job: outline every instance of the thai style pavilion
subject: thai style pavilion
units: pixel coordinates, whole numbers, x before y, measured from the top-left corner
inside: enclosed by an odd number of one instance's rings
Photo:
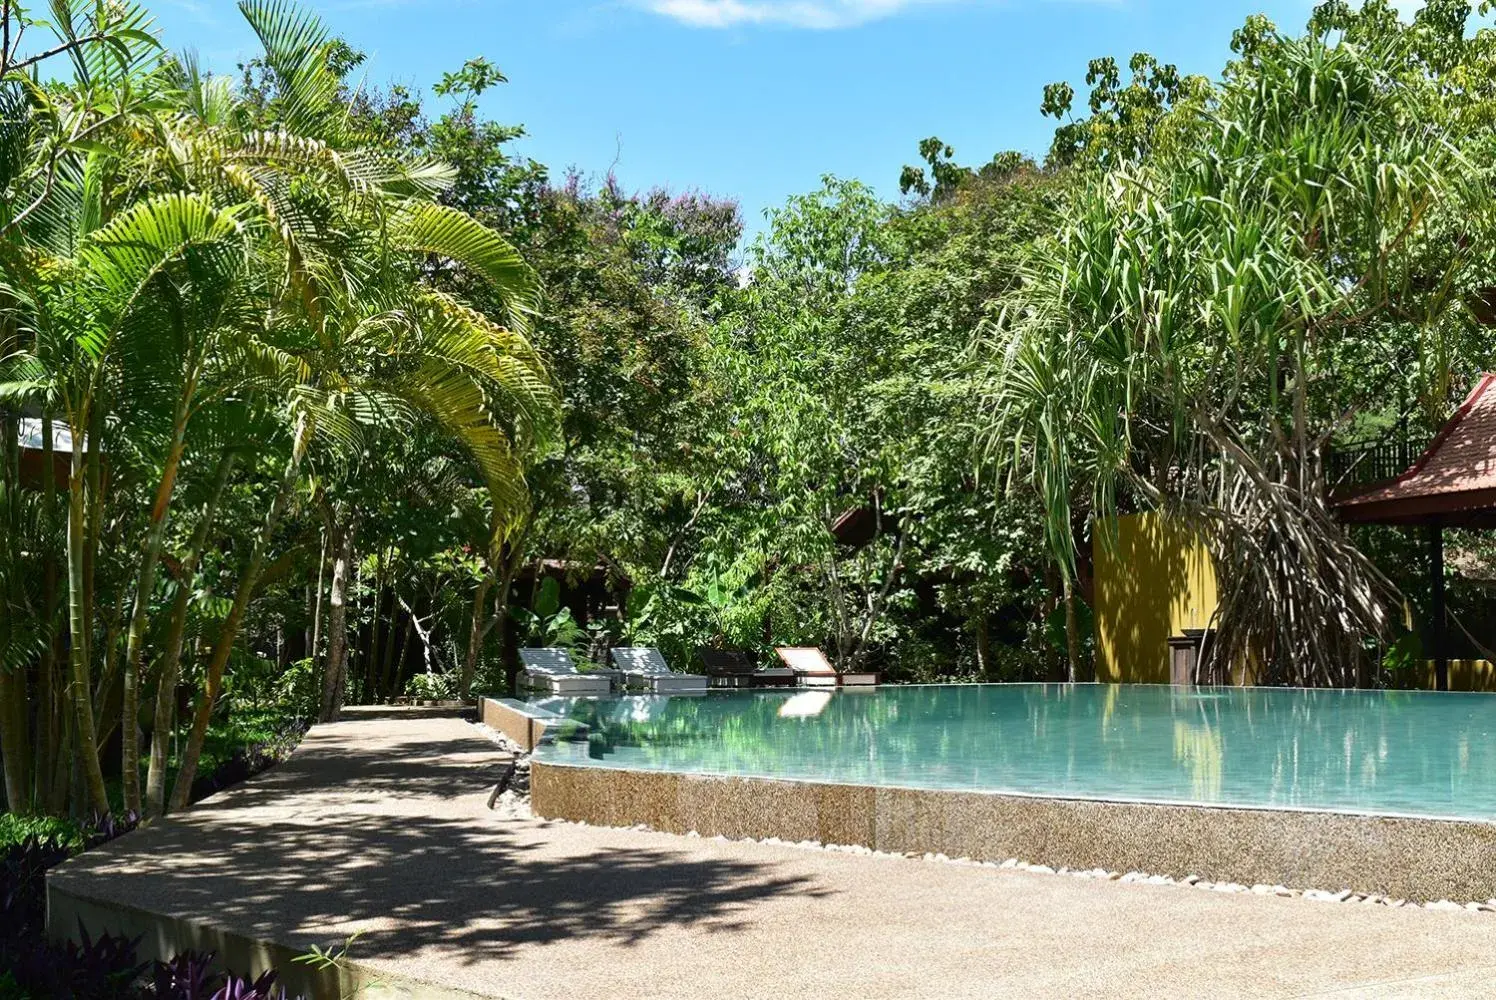
[[[1486,374],[1420,457],[1405,472],[1391,480],[1356,493],[1337,502],[1340,517],[1348,523],[1420,526],[1427,531],[1431,590],[1429,634],[1438,690],[1449,689],[1449,653],[1445,599],[1444,529],[1449,528],[1496,528],[1496,375]]]

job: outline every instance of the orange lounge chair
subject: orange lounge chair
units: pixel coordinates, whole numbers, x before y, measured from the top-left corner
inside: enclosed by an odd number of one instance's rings
[[[879,684],[879,675],[875,672],[863,671],[843,673],[837,671],[818,647],[776,647],[776,652],[787,667],[793,670],[800,685],[804,687],[870,687]]]

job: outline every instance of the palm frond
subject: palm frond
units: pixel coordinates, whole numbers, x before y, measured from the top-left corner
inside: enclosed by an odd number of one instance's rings
[[[412,203],[394,216],[389,225],[389,238],[394,249],[417,254],[429,254],[455,262],[488,280],[501,297],[508,313],[507,325],[521,332],[527,331],[538,304],[539,282],[537,275],[512,245],[497,233],[456,209],[432,203]]]
[[[337,108],[340,81],[328,61],[333,39],[318,17],[298,4],[284,0],[240,0],[239,9],[260,40],[265,52],[265,61],[274,76],[280,115],[292,133],[320,138],[326,137]]]

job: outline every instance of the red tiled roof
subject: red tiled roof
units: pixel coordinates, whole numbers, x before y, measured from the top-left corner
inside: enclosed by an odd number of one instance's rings
[[[1418,460],[1398,478],[1341,501],[1337,505],[1342,519],[1353,522],[1398,524],[1421,523],[1439,520],[1451,525],[1490,523],[1496,519],[1496,390],[1496,374],[1485,374],[1458,410]]]

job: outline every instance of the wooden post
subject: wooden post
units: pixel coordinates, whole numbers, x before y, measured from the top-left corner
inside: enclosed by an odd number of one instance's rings
[[[1435,518],[1429,525],[1429,549],[1431,596],[1431,612],[1430,635],[1434,653],[1436,690],[1449,691],[1449,668],[1447,640],[1443,530],[1442,520]]]

